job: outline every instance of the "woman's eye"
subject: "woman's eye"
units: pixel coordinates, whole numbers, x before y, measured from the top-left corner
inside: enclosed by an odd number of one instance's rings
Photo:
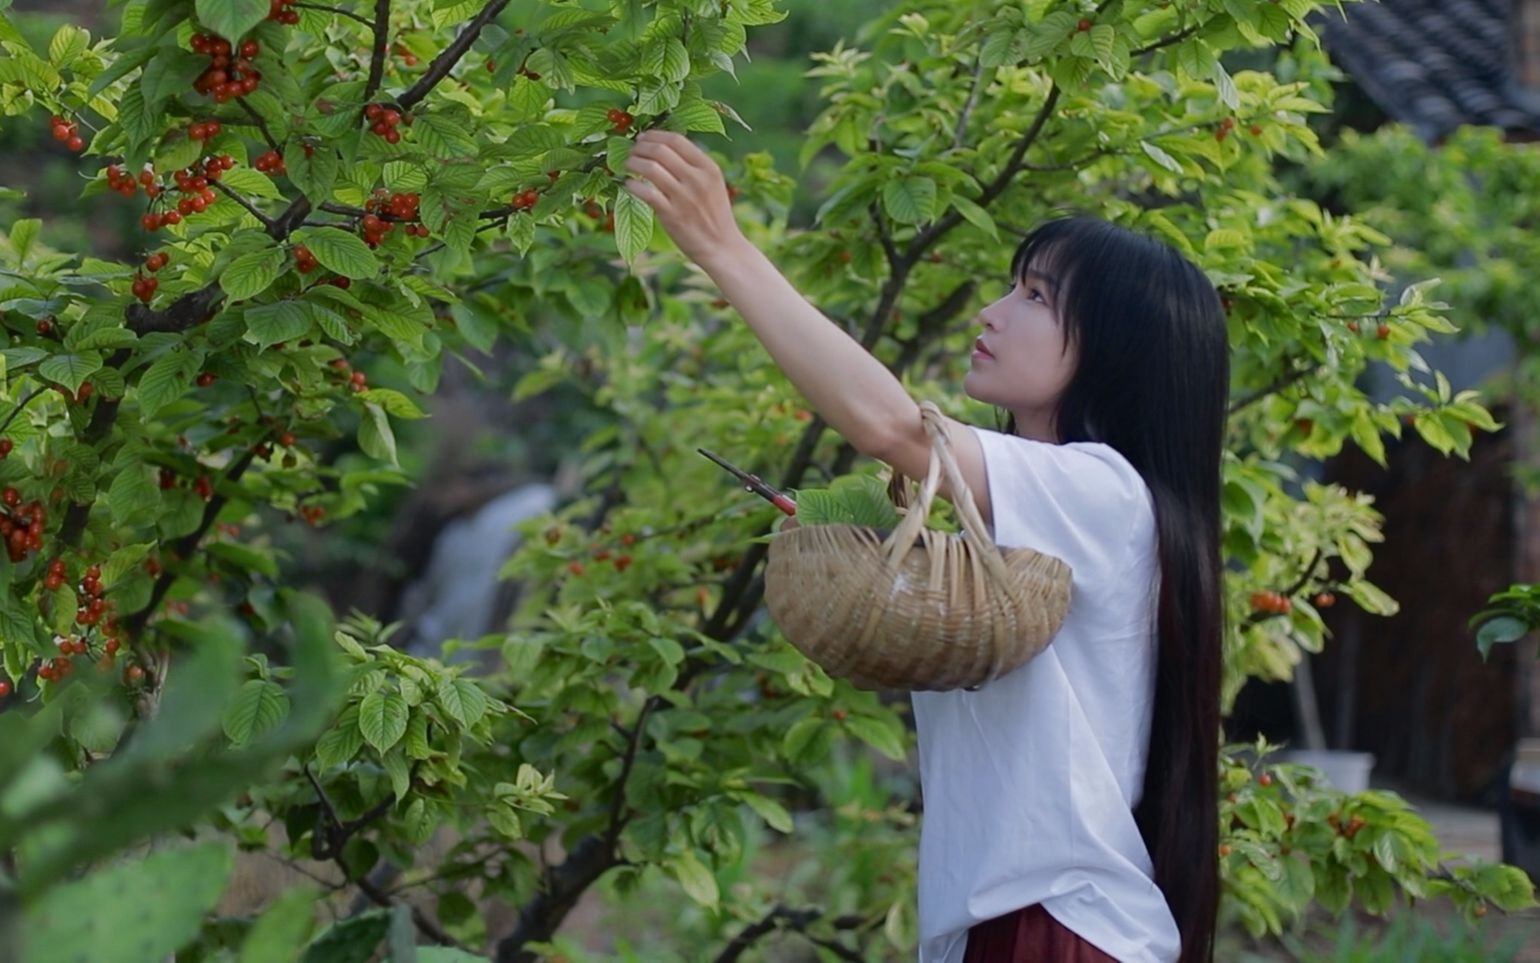
[[[1029,287],[1027,292],[1029,299],[1035,299],[1041,301],[1045,300],[1039,288],[1035,287]]]

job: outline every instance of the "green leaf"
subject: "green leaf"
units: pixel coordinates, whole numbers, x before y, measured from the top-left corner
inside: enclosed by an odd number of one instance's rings
[[[243,314],[247,330],[241,339],[265,349],[271,345],[301,338],[310,333],[312,326],[311,317],[304,304],[290,300],[249,307]]]
[[[1141,141],[1140,145],[1144,153],[1157,163],[1161,167],[1175,174],[1183,174],[1183,169],[1180,163],[1170,154],[1158,146],[1148,141]]]
[[[316,908],[319,894],[315,887],[303,884],[284,892],[276,898],[252,926],[241,946],[239,963],[268,963],[272,961],[297,959],[304,944],[314,926]]]
[[[334,923],[325,930],[307,947],[302,963],[370,963],[387,933],[391,918],[388,909],[375,909]]]
[[[388,463],[394,467],[400,467],[398,459],[396,441],[387,415],[380,405],[367,401],[364,406],[366,416],[360,419],[357,436],[361,449],[369,456]]]
[[[84,30],[76,26],[66,24],[59,27],[50,41],[48,49],[48,60],[55,66],[67,66],[88,49],[90,35]]]
[[[268,680],[252,679],[242,685],[224,715],[222,721],[224,731],[233,744],[241,746],[273,729],[288,715],[289,698],[280,686]]]
[[[230,262],[219,276],[219,284],[232,301],[247,299],[265,291],[282,272],[285,256],[281,249],[274,247],[241,255]]]
[[[205,915],[220,900],[232,867],[231,851],[224,843],[209,843],[159,851],[141,859],[109,866],[76,881],[48,889],[23,909],[26,938],[19,951],[21,963],[52,963],[75,960],[96,963],[137,963],[168,958],[196,935]]]
[[[994,220],[987,210],[973,201],[960,195],[954,195],[951,199],[951,203],[963,218],[986,233],[992,239],[998,240],[998,230]]]
[[[894,721],[887,722],[873,717],[851,715],[843,723],[848,729],[864,742],[888,758],[897,761],[902,761],[907,757],[901,730]]]
[[[283,196],[281,191],[267,175],[252,168],[239,167],[223,173],[221,183],[240,194],[249,197],[258,197],[275,199]],[[291,179],[294,172],[290,169]]]
[[[1482,624],[1477,634],[1477,645],[1483,661],[1487,660],[1491,649],[1496,644],[1516,642],[1529,631],[1529,626],[1523,621],[1512,616],[1498,616]]]
[[[480,688],[471,681],[459,677],[443,680],[439,685],[436,695],[438,703],[453,718],[466,728],[473,726],[482,718],[488,707],[487,698]]]
[[[192,350],[173,349],[155,360],[141,377],[136,390],[141,416],[148,419],[168,403],[179,397],[186,391],[192,375],[202,364],[202,354]]]
[[[363,746],[363,736],[359,728],[359,708],[355,705],[347,708],[341,713],[335,723],[321,736],[316,745],[315,752],[317,763],[323,770],[349,762]]]
[[[690,61],[688,53],[682,42],[676,36],[654,38],[645,45],[642,52],[641,69],[645,76],[661,79],[668,82],[683,81],[690,74]]]
[[[365,695],[359,706],[359,729],[366,741],[382,754],[396,744],[405,733],[408,720],[408,707],[399,693],[393,690],[377,689]]]
[[[679,882],[689,897],[705,907],[716,907],[720,897],[717,881],[713,874],[700,860],[693,849],[688,849],[669,861],[667,867]]]
[[[739,797],[773,829],[786,834],[793,832],[794,824],[791,815],[779,802],[758,794],[745,792]]]
[[[81,384],[91,375],[102,368],[102,360],[95,352],[81,354],[65,354],[55,355],[45,360],[39,365],[38,374],[42,377],[65,386],[72,392],[77,392]]]
[[[628,264],[633,263],[637,255],[646,248],[651,239],[654,229],[654,212],[648,204],[625,189],[617,194],[614,213],[615,237],[619,253]]]
[[[199,22],[217,34],[235,44],[268,16],[270,9],[269,0],[196,0],[195,9]]]
[[[1233,80],[1221,62],[1216,59],[1213,66],[1213,78],[1218,96],[1222,102],[1232,110],[1240,110],[1240,101],[1238,92]]]
[[[285,169],[290,180],[298,186],[315,207],[328,200],[338,179],[341,167],[337,153],[326,144],[307,153],[304,142],[292,140],[285,146],[284,157]],[[277,189],[268,178],[261,176],[259,172],[249,171],[255,174],[277,194]],[[225,183],[229,183],[231,171],[225,175]],[[397,190],[411,189],[392,185]]]
[[[466,133],[467,122],[462,118],[429,113],[417,115],[412,130],[412,137],[436,158],[448,159],[473,155],[476,151],[476,144],[473,138]]]
[[[406,795],[410,788],[410,767],[402,750],[398,748],[382,755],[381,763],[391,783],[393,793],[397,802],[401,801]]]
[[[41,228],[41,220],[33,218],[23,218],[15,221],[10,230],[10,240],[15,256],[18,265],[24,263]]]
[[[406,420],[416,420],[428,417],[413,400],[401,393],[392,389],[381,389],[377,388],[360,392],[358,396],[361,400],[379,403],[389,415]]]
[[[904,224],[921,224],[933,219],[937,196],[936,183],[927,177],[905,177],[887,181],[883,186],[882,197],[884,209],[896,222]]]
[[[294,241],[307,247],[321,265],[338,274],[354,279],[367,279],[374,276],[379,270],[379,261],[361,238],[336,228],[324,227],[301,229],[293,234]]]
[[[160,491],[151,476],[151,467],[141,462],[134,462],[123,466],[114,476],[108,495],[108,504],[115,524],[123,525],[153,516],[160,503]]]

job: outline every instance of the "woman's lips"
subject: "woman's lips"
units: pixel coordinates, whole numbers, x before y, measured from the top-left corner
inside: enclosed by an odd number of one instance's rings
[[[972,358],[984,358],[993,360],[994,356],[985,345],[981,338],[977,338],[975,342]]]

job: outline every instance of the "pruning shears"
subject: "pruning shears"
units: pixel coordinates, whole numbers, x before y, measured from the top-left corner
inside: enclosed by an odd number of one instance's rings
[[[769,501],[787,516],[796,516],[796,503],[783,493],[766,483],[756,475],[744,471],[710,451],[703,448],[697,448],[698,452],[738,478],[747,490],[755,493]]]

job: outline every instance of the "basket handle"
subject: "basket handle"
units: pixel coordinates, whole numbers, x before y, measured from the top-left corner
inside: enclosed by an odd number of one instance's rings
[[[889,565],[897,566],[913,545],[927,519],[934,499],[939,489],[941,473],[945,473],[963,528],[979,545],[978,555],[987,570],[1002,584],[1007,584],[1009,576],[1003,558],[980,515],[970,489],[963,478],[953,452],[942,414],[934,403],[928,400],[920,404],[923,425],[930,438],[931,446],[926,475],[919,496],[885,546]]]

